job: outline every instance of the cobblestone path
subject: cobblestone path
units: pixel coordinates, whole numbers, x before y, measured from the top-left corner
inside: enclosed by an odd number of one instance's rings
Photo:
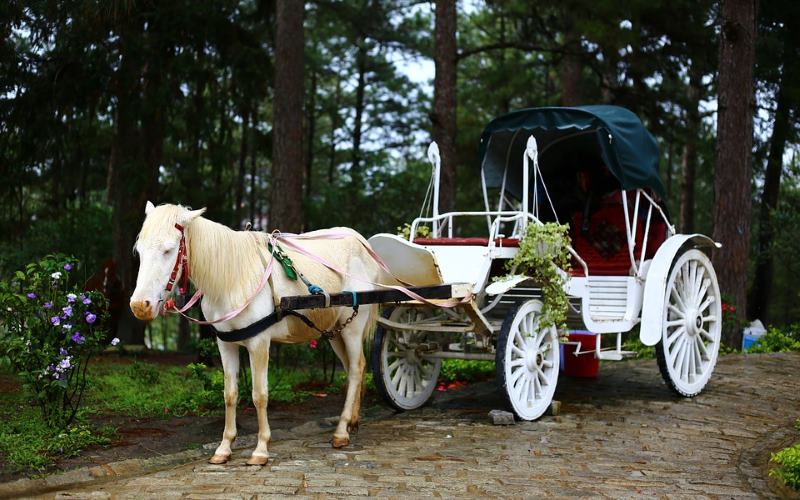
[[[505,427],[491,426],[486,413],[502,404],[491,383],[481,384],[436,398],[432,405],[406,414],[383,414],[364,422],[349,449],[332,450],[327,443],[332,430],[316,431],[301,437],[290,435],[273,436],[271,463],[261,469],[245,466],[248,450],[236,451],[232,463],[219,467],[197,462],[136,477],[107,481],[78,489],[51,493],[47,497],[138,498],[245,498],[287,495],[324,496],[462,497],[467,496],[541,496],[745,498],[771,496],[766,471],[770,452],[798,437],[791,424],[800,414],[800,354],[723,356],[705,392],[692,400],[673,397],[660,380],[655,360],[604,364],[597,380],[560,379],[556,399],[562,401],[561,415],[543,417],[540,421]]]

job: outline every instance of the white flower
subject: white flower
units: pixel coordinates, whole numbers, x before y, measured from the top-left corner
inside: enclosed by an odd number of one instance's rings
[[[120,339],[115,337],[111,341],[111,345],[114,346],[118,345],[120,343]]]
[[[61,277],[61,272],[55,272],[51,274],[51,278],[54,280],[59,280]]]
[[[627,30],[631,30],[632,28],[632,23],[630,20],[624,19],[626,20],[622,20],[619,24],[619,28],[622,29]]]

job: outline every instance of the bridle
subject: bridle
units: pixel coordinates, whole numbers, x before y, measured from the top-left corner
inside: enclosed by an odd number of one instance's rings
[[[181,276],[179,290],[180,293],[184,293],[188,290],[189,276],[189,272],[188,257],[185,237],[184,226],[176,223],[175,228],[179,230],[181,234],[177,257],[166,286],[166,292],[172,292],[178,273],[181,272]]]

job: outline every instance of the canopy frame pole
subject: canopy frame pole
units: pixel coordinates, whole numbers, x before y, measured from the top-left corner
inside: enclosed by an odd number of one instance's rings
[[[439,200],[440,178],[440,172],[441,160],[438,145],[434,140],[429,146],[427,153],[428,158],[433,168],[433,178],[434,190],[432,204],[433,219],[432,226],[433,237],[435,238],[439,237],[439,222],[438,218],[439,214]]]

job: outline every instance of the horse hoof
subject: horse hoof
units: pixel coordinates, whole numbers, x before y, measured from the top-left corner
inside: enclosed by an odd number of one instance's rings
[[[341,448],[347,446],[350,442],[349,438],[340,438],[334,437],[332,441],[332,447],[335,448]]]
[[[216,454],[209,459],[208,458],[208,463],[216,465],[225,463],[229,460],[230,456],[229,454],[227,455],[216,455]]]
[[[268,457],[266,456],[251,456],[246,463],[249,465],[258,466],[262,466],[266,465],[268,461]]]

